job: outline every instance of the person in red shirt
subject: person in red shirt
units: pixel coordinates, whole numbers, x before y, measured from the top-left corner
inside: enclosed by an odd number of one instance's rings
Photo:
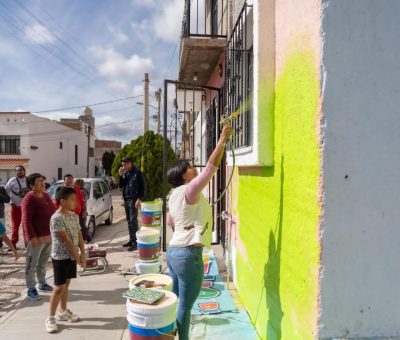
[[[25,235],[28,242],[27,247],[26,275],[27,295],[31,300],[40,300],[40,296],[36,288],[36,284],[35,273],[39,283],[38,287],[40,291],[50,292],[54,289],[50,285],[46,283],[46,266],[51,253],[50,217],[55,213],[56,209],[49,195],[45,190],[45,182],[43,176],[37,172],[27,177],[27,184],[31,191],[25,196],[21,206],[22,214],[22,223]]]
[[[89,243],[92,241],[92,237],[86,224],[88,214],[87,207],[87,203],[86,203],[89,198],[89,194],[85,187],[84,188],[85,183],[83,179],[76,179],[75,182],[75,190],[78,194],[78,190],[81,195],[81,201],[79,196],[77,193],[77,199],[78,199],[81,206],[81,211],[79,217],[80,224],[83,237],[86,242]]]
[[[71,174],[68,174],[64,175],[64,186],[74,188],[76,192],[77,196],[77,199],[78,203],[74,211],[78,216],[81,215],[82,208],[84,201],[84,199],[80,189],[74,182],[74,178]]]

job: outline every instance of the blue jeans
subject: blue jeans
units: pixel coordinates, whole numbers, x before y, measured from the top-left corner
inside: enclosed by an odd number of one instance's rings
[[[173,280],[173,291],[179,298],[177,321],[178,332],[180,340],[189,340],[189,334],[191,309],[201,290],[204,273],[204,268],[201,247],[174,247],[172,246],[168,248],[167,255],[167,263],[170,275]]]

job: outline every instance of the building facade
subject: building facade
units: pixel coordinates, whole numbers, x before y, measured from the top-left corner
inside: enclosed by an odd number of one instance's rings
[[[22,164],[29,173],[38,172],[44,174],[49,183],[62,178],[64,174],[69,173],[76,177],[94,177],[94,119],[89,111],[78,119],[73,120],[74,126],[69,126],[62,123],[37,116],[29,112],[0,112],[0,183],[5,184],[9,178],[15,176],[15,167]],[[86,122],[87,118],[91,119],[90,123]]]
[[[95,144],[95,160],[96,174],[103,175],[104,175],[102,160],[103,154],[106,152],[114,152],[116,156],[120,150],[122,147],[122,143],[118,141],[112,140],[102,140],[96,139]]]
[[[186,84],[194,84],[204,92],[201,107],[193,120],[186,118],[182,142],[185,156],[193,159],[204,158],[213,146],[209,138],[208,117],[238,111],[240,116],[234,123],[234,138],[235,164],[231,150],[227,152],[226,184],[230,183],[224,209],[233,217],[223,224],[224,246],[238,292],[262,339],[328,339],[339,338],[400,337],[399,299],[396,288],[400,265],[397,259],[400,215],[396,206],[400,204],[399,176],[397,172],[400,117],[397,113],[400,87],[397,75],[399,71],[397,57],[400,46],[396,34],[400,28],[400,23],[396,18],[400,5],[398,1],[357,0],[353,1],[325,0],[266,0],[242,1],[206,0],[200,21],[195,1],[186,1],[182,34],[179,81]],[[206,86],[220,88],[222,100],[206,90]],[[232,183],[227,182],[233,172]]]

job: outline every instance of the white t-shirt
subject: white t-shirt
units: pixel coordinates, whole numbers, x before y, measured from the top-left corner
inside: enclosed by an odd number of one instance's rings
[[[10,196],[11,202],[9,203],[13,203],[18,206],[21,206],[23,198],[19,196],[19,193],[21,188],[25,189],[27,188],[26,177],[22,178],[12,177],[8,182],[5,187],[6,190]],[[19,185],[18,183],[19,180]]]

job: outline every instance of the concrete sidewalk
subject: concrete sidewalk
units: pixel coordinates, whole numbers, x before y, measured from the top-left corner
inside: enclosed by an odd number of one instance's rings
[[[122,297],[122,293],[128,289],[128,281],[132,276],[120,276],[120,271],[132,269],[137,258],[137,252],[127,253],[121,246],[127,239],[127,232],[126,223],[122,221],[111,226],[99,226],[96,235],[96,242],[102,247],[107,248],[107,256],[110,266],[107,273],[80,277],[72,281],[70,288],[70,301],[68,308],[81,317],[81,321],[77,323],[59,323],[59,334],[48,334],[45,330],[45,320],[48,314],[50,294],[41,294],[42,300],[35,302],[29,301],[22,296],[19,303],[14,302],[9,311],[0,320],[0,331],[1,339],[23,340],[68,339],[79,339],[86,340],[99,338],[103,340],[130,340],[130,335],[127,326],[125,301]],[[217,340],[227,338],[231,340],[257,340],[258,336],[246,312],[241,308],[240,313],[230,313],[218,315],[200,316],[192,316],[191,339],[196,340]],[[52,277],[47,281],[52,284]],[[235,289],[230,293],[235,296]],[[49,270],[49,276],[53,272]]]
[[[44,323],[48,313],[50,295],[42,293],[42,300],[34,302],[24,299],[15,310],[8,313],[0,319],[0,333],[2,339],[24,340],[29,339],[35,340],[48,339],[87,339],[100,338],[104,340],[122,339],[127,328],[125,301],[122,297],[122,293],[128,289],[128,279],[119,274],[118,270],[132,269],[135,259],[136,253],[125,252],[120,245],[126,238],[126,226],[124,222],[111,226],[101,226],[98,235],[96,242],[103,243],[107,240],[108,259],[110,264],[110,269],[103,274],[79,277],[72,281],[70,289],[70,303],[68,307],[75,313],[81,317],[82,321],[77,323],[60,323],[60,332],[56,335],[46,333]],[[52,279],[48,279],[51,284]],[[114,234],[118,237],[113,238]]]

